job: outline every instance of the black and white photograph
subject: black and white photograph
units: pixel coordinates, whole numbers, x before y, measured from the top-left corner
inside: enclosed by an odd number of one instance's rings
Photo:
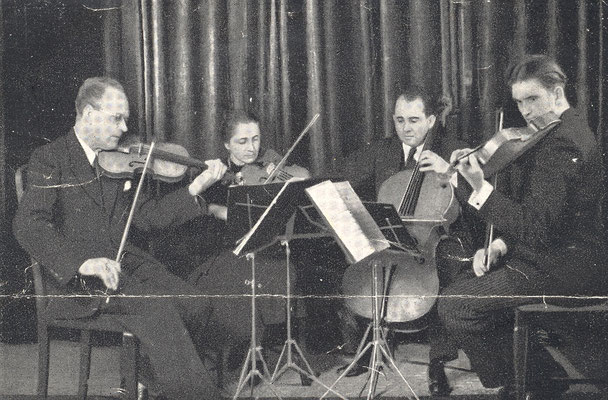
[[[0,400],[130,400],[311,399],[608,400],[608,204],[607,189],[608,97],[608,2],[604,0],[0,0]]]

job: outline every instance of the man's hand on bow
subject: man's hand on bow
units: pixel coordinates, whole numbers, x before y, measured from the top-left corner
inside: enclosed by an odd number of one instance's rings
[[[118,287],[121,267],[119,262],[103,257],[86,260],[78,269],[79,274],[85,276],[95,276],[101,279],[106,287],[111,290],[116,290]]]

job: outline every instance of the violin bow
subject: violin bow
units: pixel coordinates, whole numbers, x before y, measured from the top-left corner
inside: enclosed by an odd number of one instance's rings
[[[314,115],[314,116],[301,133],[280,161],[275,167],[268,177],[264,182],[264,184],[271,182],[272,180],[284,165],[287,159],[294,149],[304,136],[316,122],[320,116],[320,112]]]
[[[483,263],[489,272],[490,264],[489,252],[491,244],[493,240],[494,232],[494,224],[490,223],[487,228],[486,236],[486,240],[484,250],[484,256]],[[504,118],[504,112],[501,108],[497,112],[498,127],[498,131],[502,130],[503,126]],[[493,177],[492,185],[496,190],[497,182],[497,178],[498,174],[496,173]]]
[[[143,184],[150,162],[152,158],[153,151],[155,144],[155,140],[150,144],[146,160],[143,169],[134,197],[128,217],[116,257],[115,261],[120,263],[128,235],[135,211],[138,199],[140,195]],[[110,299],[109,295],[106,299],[106,303],[108,303]]]

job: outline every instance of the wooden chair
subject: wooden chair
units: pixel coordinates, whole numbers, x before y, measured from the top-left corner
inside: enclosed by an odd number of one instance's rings
[[[91,336],[93,331],[106,332],[114,332],[122,335],[122,349],[120,361],[121,389],[122,399],[138,399],[137,376],[138,344],[136,338],[130,333],[123,330],[111,317],[102,315],[89,319],[50,319],[46,314],[47,301],[42,267],[34,260],[31,266],[36,297],[37,325],[37,330],[39,350],[38,375],[38,386],[37,391],[39,398],[46,399],[48,394],[50,351],[50,343],[49,330],[55,328],[76,330],[80,332],[80,362],[78,392],[78,398],[83,400],[87,398],[88,384],[91,360]],[[22,167],[16,171],[15,180],[18,202],[24,190],[23,174]]]
[[[540,304],[530,304],[517,307],[515,311],[514,340],[514,383],[517,400],[525,400],[526,396],[528,365],[528,356],[530,332],[534,329],[540,320],[546,320],[550,319],[563,321],[564,317],[572,317],[585,315],[602,314],[608,314],[608,303],[570,307],[551,305],[542,303]],[[556,380],[563,381],[574,384],[587,383],[608,383],[606,380],[592,379],[556,378]]]

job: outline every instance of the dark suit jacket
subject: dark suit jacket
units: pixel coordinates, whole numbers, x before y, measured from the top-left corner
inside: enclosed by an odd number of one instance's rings
[[[14,223],[14,232],[19,242],[28,253],[44,266],[44,273],[53,279],[47,279],[47,289],[50,293],[63,294],[70,293],[79,267],[87,259],[101,257],[115,259],[130,208],[134,190],[124,191],[125,180],[102,177],[98,179],[73,131],[68,134],[36,150],[31,157],[27,170],[27,187],[19,206]],[[133,222],[134,226],[145,231],[179,224],[200,215],[206,208],[203,202],[203,209],[197,204],[185,187],[155,200],[144,195],[140,198]],[[96,312],[103,298],[55,298],[50,301],[48,310],[51,315],[70,317],[90,316]],[[128,242],[121,264],[123,269],[122,285],[128,285],[131,274],[143,263],[158,263],[152,256]]]
[[[548,273],[559,286],[573,293],[592,293],[596,291],[606,291],[605,284],[608,271],[604,260],[605,243],[599,210],[602,188],[602,178],[601,157],[594,137],[583,117],[574,109],[568,109],[561,117],[562,122],[535,145],[498,176],[507,178],[506,183],[494,190],[478,214],[489,223],[493,223],[509,247],[507,260],[512,257],[534,264]],[[472,190],[463,177],[459,175],[457,195],[462,204],[466,204]]]
[[[349,181],[358,194],[366,200],[374,201],[382,183],[393,175],[400,171],[402,162],[404,157],[402,143],[398,136],[394,136],[366,144],[361,148],[350,154],[345,158],[336,172],[336,174]],[[436,139],[430,149],[448,161],[452,151],[458,148],[466,147],[465,143],[448,142],[435,135]],[[374,193],[371,195],[358,189],[364,188],[367,183],[373,185]]]

